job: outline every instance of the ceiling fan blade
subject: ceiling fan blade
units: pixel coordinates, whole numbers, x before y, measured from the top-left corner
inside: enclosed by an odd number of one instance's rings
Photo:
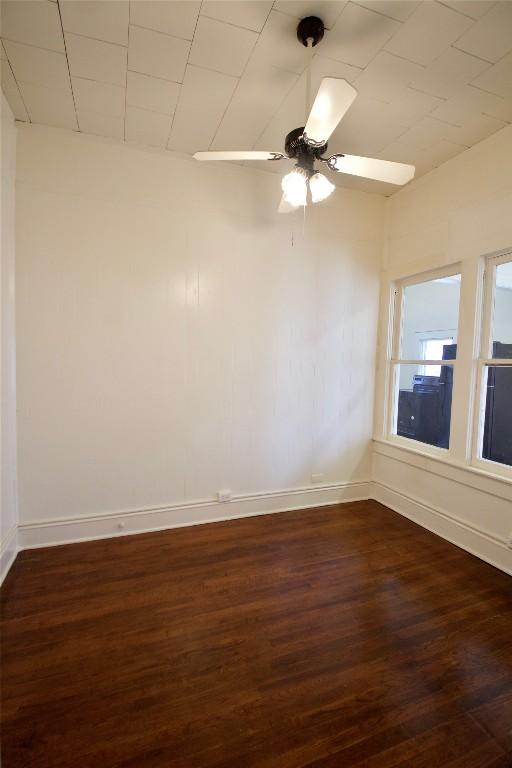
[[[416,166],[384,160],[351,155],[334,155],[327,161],[330,169],[351,175],[363,177],[397,185],[404,185],[414,177]]]
[[[357,91],[344,79],[326,77],[322,79],[319,89],[307,120],[304,132],[306,142],[313,146],[321,146],[327,141],[357,96]]]
[[[196,152],[193,157],[197,160],[204,161],[224,161],[235,160],[237,161],[252,160],[258,161],[267,160],[273,161],[282,159],[286,156],[279,152],[253,151],[207,151],[203,152]]]

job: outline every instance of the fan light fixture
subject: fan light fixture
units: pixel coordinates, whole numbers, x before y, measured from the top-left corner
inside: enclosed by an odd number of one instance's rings
[[[316,203],[324,200],[331,195],[335,188],[335,185],[331,183],[327,177],[319,172],[315,172],[310,178],[309,183],[312,201]]]
[[[285,175],[282,180],[281,184],[284,195],[284,199],[291,205],[295,207],[303,206],[307,205],[307,187],[308,175],[302,168],[296,167],[293,171]]]
[[[285,202],[294,207],[304,206],[307,205],[307,199],[308,185],[311,195],[311,199],[313,203],[321,202],[327,198],[335,190],[335,185],[330,182],[325,175],[318,172],[311,173],[297,165],[294,170],[283,177],[281,185]]]

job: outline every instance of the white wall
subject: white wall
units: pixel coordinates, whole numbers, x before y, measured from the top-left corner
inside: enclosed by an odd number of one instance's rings
[[[403,513],[512,573],[512,551],[506,547],[512,532],[512,483],[505,478],[489,478],[468,466],[472,425],[467,406],[475,386],[473,337],[477,334],[480,321],[474,307],[479,305],[479,279],[483,256],[512,246],[512,127],[507,127],[395,194],[387,203],[386,236],[382,280],[375,418],[375,450],[373,474],[377,498]],[[458,367],[455,373],[452,415],[451,454],[447,461],[425,455],[420,446],[407,448],[386,442],[385,394],[387,379],[387,341],[390,322],[390,287],[393,280],[459,262],[462,273],[462,283],[458,349]]]
[[[16,445],[16,381],[15,358],[15,307],[14,284],[15,258],[15,184],[16,162],[16,130],[13,115],[3,95],[1,95],[0,147],[1,201],[1,298],[2,305],[1,318],[1,448],[0,470],[1,474],[0,547],[0,582],[16,555],[18,514],[17,505]]]
[[[19,127],[17,198],[17,283],[20,530],[23,545],[115,533],[119,512],[148,510],[145,524],[131,516],[122,518],[128,529],[191,521],[200,516],[193,504],[205,501],[209,517],[228,515],[228,505],[213,509],[211,502],[217,490],[228,488],[241,497],[270,493],[251,510],[278,508],[274,491],[312,487],[312,474],[322,474],[322,484],[335,487],[307,497],[312,502],[345,497],[346,485],[354,497],[367,495],[370,477],[372,416],[383,198],[340,189],[326,203],[308,208],[304,228],[300,213],[282,217],[275,212],[280,198],[279,176],[239,166],[203,165],[183,157],[29,125]],[[300,494],[292,504],[302,506],[306,499]]]

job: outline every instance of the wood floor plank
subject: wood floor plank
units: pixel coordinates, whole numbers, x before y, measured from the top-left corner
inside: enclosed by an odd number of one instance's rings
[[[512,672],[512,579],[379,504],[369,501],[51,548],[21,552],[2,589],[2,765],[6,768],[237,768],[424,767],[511,768]]]

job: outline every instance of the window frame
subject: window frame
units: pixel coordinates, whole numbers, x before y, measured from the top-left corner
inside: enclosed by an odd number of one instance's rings
[[[459,355],[453,360],[431,360],[409,359],[400,357],[403,336],[404,316],[404,290],[409,286],[416,285],[442,278],[460,275],[461,281],[457,322],[457,339],[459,333],[460,323],[463,275],[461,262],[457,262],[444,267],[414,274],[391,282],[391,302],[390,325],[391,333],[388,363],[387,390],[385,424],[385,440],[397,446],[420,451],[438,458],[453,459],[451,425],[450,432],[449,448],[443,448],[396,434],[396,419],[399,393],[398,378],[401,365],[415,365],[425,367],[429,365],[449,365],[453,368],[454,387],[452,393],[452,398],[455,394],[455,381]]]
[[[496,269],[500,264],[512,262],[512,249],[484,256],[484,267],[482,277],[482,317],[480,325],[480,336],[478,342],[478,356],[476,362],[476,392],[474,400],[473,427],[470,465],[489,474],[499,475],[508,479],[512,479],[512,466],[505,465],[482,457],[487,391],[487,373],[489,367],[512,367],[512,359],[492,358],[494,306],[496,282]]]

